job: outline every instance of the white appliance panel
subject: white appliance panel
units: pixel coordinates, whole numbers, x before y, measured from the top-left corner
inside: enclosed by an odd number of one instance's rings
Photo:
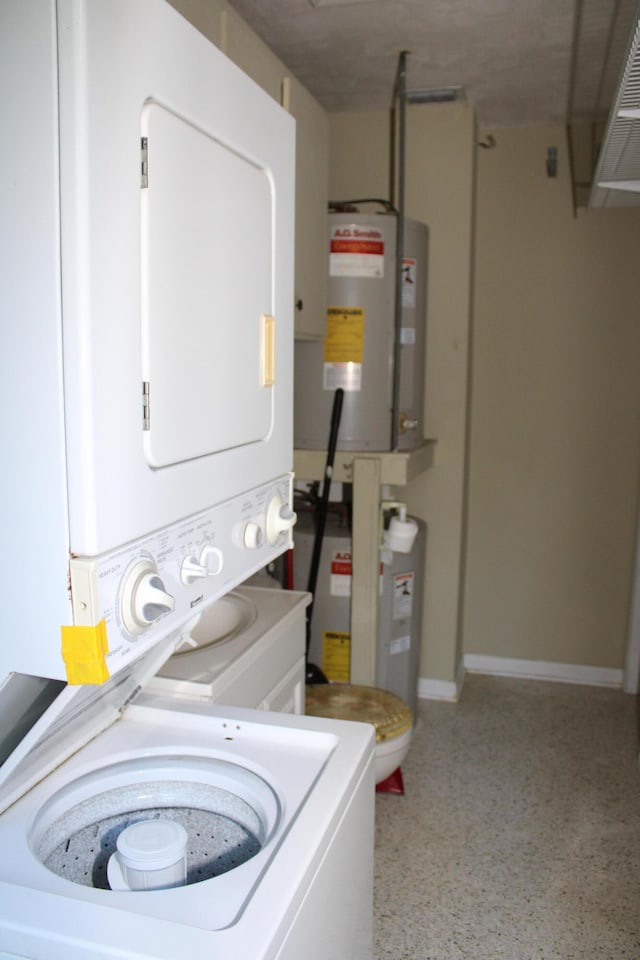
[[[71,551],[94,556],[288,471],[292,464],[292,347],[294,120],[168,5],[155,0],[59,0],[58,41],[62,270],[66,426]],[[262,313],[275,317],[275,384],[260,386],[258,357],[262,348]],[[143,183],[141,138],[148,139],[148,188]],[[217,214],[208,233],[205,216],[215,207]],[[148,432],[143,430],[143,411],[150,412]],[[165,238],[148,236],[157,224]],[[251,269],[249,278],[242,279],[242,264]],[[141,282],[141,251],[146,274]],[[205,170],[210,159],[217,169]]]
[[[83,680],[87,683],[100,683],[127,668],[159,642],[173,635],[177,637],[212,602],[267,564],[274,553],[282,553],[291,543],[290,529],[284,529],[270,543],[267,520],[271,505],[286,503],[290,498],[291,477],[287,476],[110,551],[97,558],[74,558],[69,562],[70,594],[62,622],[52,622],[49,630],[32,631],[27,622],[7,644],[0,645],[0,682],[14,672],[63,680],[79,674],[73,664],[82,669],[83,654],[66,650],[64,637],[61,645],[60,625],[93,630],[103,623],[107,646],[104,656],[105,677]],[[247,530],[255,537],[247,547]],[[91,648],[87,649],[86,660],[91,664]],[[203,558],[210,563],[210,567],[198,562]]]
[[[143,109],[143,134],[147,142],[148,185],[142,192],[142,240],[143,380],[148,384],[149,428],[144,433],[145,452],[150,466],[159,467],[265,440],[273,427],[272,389],[261,377],[264,348],[262,325],[273,310],[272,276],[274,220],[272,185],[268,171],[160,105],[148,102]]]
[[[183,634],[174,654],[145,686],[145,691],[180,698],[194,698],[211,703],[297,713],[303,713],[305,680],[305,611],[311,600],[311,595],[305,592],[242,586],[206,608],[195,627]]]
[[[353,960],[369,960],[371,948],[373,864],[373,729],[368,725],[262,713],[227,707],[216,711],[191,701],[176,708],[166,700],[149,696],[117,722],[0,816],[0,837],[5,853],[0,864],[0,947],[11,955],[43,960],[88,960],[111,957],[127,960],[183,960],[184,956],[205,957],[239,956],[262,960],[295,955],[284,945],[303,941],[317,929],[316,904],[330,907],[332,920],[319,941],[310,936],[305,956],[312,960],[344,960],[346,946]],[[263,848],[251,859],[227,873],[181,888],[148,892],[116,892],[70,882],[44,866],[38,856],[51,847],[47,831],[72,808],[79,828],[87,820],[83,808],[95,794],[127,786],[152,767],[160,770],[159,780],[171,780],[175,763],[183,769],[188,783],[216,782],[248,801],[266,822]],[[217,774],[205,772],[210,761],[235,764],[239,771],[216,781]],[[267,796],[252,785],[255,776],[264,782]],[[343,906],[346,889],[358,892]],[[337,862],[342,871],[336,883]]]

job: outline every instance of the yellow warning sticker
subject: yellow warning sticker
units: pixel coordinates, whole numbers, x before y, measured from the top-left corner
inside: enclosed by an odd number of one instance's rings
[[[322,669],[329,681],[350,682],[350,633],[337,631],[323,631],[322,658]]]
[[[362,364],[364,352],[364,338],[365,316],[364,308],[356,307],[329,307],[327,311],[327,331],[324,343],[324,363],[357,363]]]

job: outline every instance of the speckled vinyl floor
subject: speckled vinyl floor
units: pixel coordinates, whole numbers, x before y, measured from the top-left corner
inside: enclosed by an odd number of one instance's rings
[[[640,776],[638,764],[638,705],[635,697],[602,688],[468,675],[459,704],[420,700],[419,721],[403,771],[406,796],[376,796],[375,960],[640,960]]]

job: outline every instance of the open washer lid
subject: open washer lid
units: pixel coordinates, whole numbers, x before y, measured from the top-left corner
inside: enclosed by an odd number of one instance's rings
[[[16,673],[7,676],[0,690],[0,813],[70,756],[117,720],[132,701],[174,651],[181,630],[166,637],[102,685],[70,685],[62,681]]]

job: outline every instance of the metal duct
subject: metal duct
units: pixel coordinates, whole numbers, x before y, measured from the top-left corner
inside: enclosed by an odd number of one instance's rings
[[[589,203],[590,207],[619,206],[640,206],[640,6],[637,13],[628,52],[615,101],[608,123],[595,174]]]

